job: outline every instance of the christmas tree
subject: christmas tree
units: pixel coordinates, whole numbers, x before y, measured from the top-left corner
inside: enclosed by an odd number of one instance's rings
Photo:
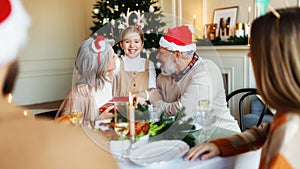
[[[155,63],[157,62],[156,57],[155,59],[157,49],[159,46],[159,40],[163,33],[163,27],[166,24],[162,21],[163,19],[163,15],[161,9],[158,5],[158,0],[98,0],[94,6],[92,11],[94,20],[94,26],[91,27],[92,33],[94,35],[99,35],[101,34],[109,38],[114,39],[117,43],[114,47],[114,49],[117,53],[122,54],[122,51],[119,45],[120,39],[120,35],[122,24],[126,20],[121,16],[124,16],[130,12],[137,11],[129,16],[129,25],[134,25],[137,21],[138,16],[136,14],[138,10],[142,16],[143,14],[143,19],[142,21],[144,25],[143,30],[145,34],[145,38],[144,45],[145,50],[141,53],[141,57],[147,57]]]

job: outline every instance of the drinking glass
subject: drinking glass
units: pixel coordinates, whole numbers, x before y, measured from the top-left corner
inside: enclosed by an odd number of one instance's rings
[[[83,121],[83,113],[79,104],[78,98],[75,96],[72,99],[71,106],[71,110],[70,115],[72,124],[73,124],[77,126],[81,125]]]
[[[129,128],[128,115],[128,102],[114,102],[115,107],[114,114],[115,112],[114,125],[114,129],[118,136],[119,136],[122,146],[121,144],[122,150],[121,155],[121,159],[124,159],[126,154],[125,153],[127,150],[127,148],[125,148],[124,141],[126,137],[129,132]]]
[[[72,110],[71,114],[70,112],[71,118],[71,120],[72,124],[73,124],[77,126],[81,125],[83,120],[83,115],[81,111],[75,110],[74,111]]]
[[[211,123],[209,122],[211,117],[211,104],[209,92],[209,86],[207,85],[201,85],[198,92],[199,96],[198,106],[197,107],[195,113],[194,119],[195,123],[201,126],[201,132],[199,136],[199,143],[204,142],[210,139],[212,133],[211,130]]]
[[[128,122],[128,102],[114,102],[115,109],[114,110],[115,117],[114,118],[114,122]]]
[[[197,113],[197,116],[198,124],[202,127],[201,132],[199,137],[199,141],[202,142],[204,142],[211,138],[210,137],[212,133],[210,132],[211,127],[209,122],[210,120],[210,116],[211,110],[210,101],[208,100],[200,100],[199,103],[199,109]]]
[[[160,117],[161,111],[163,110],[159,109],[161,108],[153,107],[153,105],[150,105],[149,108],[149,114],[150,122],[158,122]]]

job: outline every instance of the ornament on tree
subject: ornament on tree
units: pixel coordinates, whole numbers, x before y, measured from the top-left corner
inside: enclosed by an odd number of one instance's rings
[[[99,10],[100,9],[96,8],[92,11],[96,14],[99,14]]]
[[[118,5],[114,5],[114,9],[115,11],[119,11],[119,6]]]
[[[112,7],[108,6],[107,5],[107,10],[108,8],[113,15],[114,13],[114,9]]]
[[[144,33],[149,34],[150,34],[150,30],[148,30]]]
[[[153,13],[155,9],[154,8],[152,5],[150,5],[149,10],[149,12]]]
[[[110,23],[111,23],[112,27],[113,25],[114,27],[116,22],[113,18]]]
[[[103,24],[106,24],[108,22],[106,18],[103,19]]]

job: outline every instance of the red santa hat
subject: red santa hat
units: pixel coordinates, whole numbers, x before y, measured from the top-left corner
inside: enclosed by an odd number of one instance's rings
[[[181,27],[169,28],[167,33],[166,34],[166,35],[161,38],[159,43],[161,47],[163,47],[171,51],[178,51],[183,52],[192,51],[196,51],[196,44],[192,42],[192,33],[193,31],[191,26],[179,26]]]
[[[24,44],[26,40],[29,26],[30,25],[30,21],[29,17],[24,9],[20,0],[0,0],[0,65],[8,64],[16,59],[17,53],[19,50]]]

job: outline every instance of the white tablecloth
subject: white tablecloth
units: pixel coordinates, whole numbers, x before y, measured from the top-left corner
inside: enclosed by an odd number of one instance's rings
[[[257,150],[257,151],[250,152],[230,157],[226,157],[224,158],[220,157],[216,157],[206,160],[202,161],[198,159],[192,162],[188,161],[184,161],[183,158],[178,159],[174,161],[166,162],[168,163],[158,165],[140,166],[133,163],[127,160],[125,161],[119,161],[118,164],[120,169],[135,169],[139,168],[148,169],[257,169],[259,165],[260,156],[261,150]]]

